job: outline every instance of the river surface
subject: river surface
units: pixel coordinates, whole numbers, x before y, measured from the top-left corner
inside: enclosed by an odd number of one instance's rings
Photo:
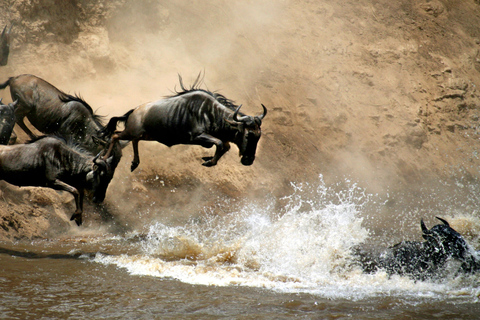
[[[328,187],[322,182],[314,186],[294,185],[292,195],[282,200],[284,204],[281,209],[267,201],[261,204],[250,203],[237,206],[225,215],[206,214],[187,223],[175,225],[154,221],[147,223],[145,229],[120,235],[95,233],[67,235],[60,238],[0,243],[0,319],[311,319],[480,319],[480,276],[452,274],[438,280],[418,281],[400,276],[388,276],[384,271],[366,275],[355,263],[351,248],[368,243],[383,245],[404,238],[417,240],[420,233],[418,216],[440,209],[424,202],[415,211],[402,205],[403,218],[400,213],[389,226],[391,208],[386,214],[383,209],[393,204],[367,194],[353,185],[342,189]],[[468,200],[442,199],[451,207],[447,218],[454,222],[469,221],[466,228],[479,222],[475,194]],[[466,238],[472,246],[477,246],[478,234]],[[411,217],[412,222],[403,224],[392,232],[393,227]],[[435,220],[429,215],[425,220],[430,228]]]

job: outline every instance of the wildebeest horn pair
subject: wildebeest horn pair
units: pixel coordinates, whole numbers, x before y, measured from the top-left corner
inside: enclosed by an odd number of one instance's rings
[[[237,122],[245,122],[252,117],[248,116],[245,116],[238,118],[238,113],[242,105],[240,105],[235,111],[233,115],[233,120]],[[266,107],[262,104],[261,104],[263,108],[263,114],[259,116],[254,117],[257,118],[260,120],[261,120],[266,116],[267,112],[267,111]]]
[[[18,99],[16,100],[13,102],[12,101],[12,106],[14,106],[18,103]],[[3,98],[0,98],[0,106],[2,103]]]
[[[421,228],[423,233],[429,235],[427,234],[432,234],[432,230],[431,232],[425,225],[423,219],[421,219]],[[436,217],[439,220],[445,225],[448,226],[450,226],[448,222],[442,218]]]

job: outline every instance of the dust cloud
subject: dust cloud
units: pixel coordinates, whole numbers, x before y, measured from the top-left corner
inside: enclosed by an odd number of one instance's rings
[[[477,156],[479,111],[478,42],[480,31],[471,27],[480,23],[474,13],[479,3],[467,1],[455,7],[444,1],[350,1],[339,3],[288,0],[268,1],[129,1],[6,1],[0,5],[0,23],[15,22],[11,55],[8,66],[0,69],[0,81],[17,74],[30,73],[43,78],[66,92],[79,94],[105,118],[120,115],[142,103],[160,99],[178,89],[178,74],[188,86],[201,72],[204,88],[221,93],[238,103],[246,114],[260,114],[262,102],[268,108],[254,166],[242,167],[234,145],[214,169],[201,166],[201,157],[211,155],[215,150],[192,146],[167,147],[155,142],[140,142],[140,167],[132,174],[129,170],[132,154],[131,145],[125,147],[122,161],[109,188],[104,206],[99,208],[87,204],[87,222],[96,224],[101,218],[127,229],[137,229],[154,220],[180,223],[210,210],[219,215],[218,202],[265,201],[272,198],[280,208],[281,198],[292,191],[291,182],[316,182],[321,174],[327,184],[352,180],[372,194],[377,194],[387,205],[368,213],[366,223],[374,230],[389,229],[408,218],[406,231],[417,232],[418,217],[432,218],[441,211],[455,217],[449,204],[437,204],[434,211],[421,208],[433,185],[439,199],[461,180],[464,187],[476,190],[479,160]],[[69,204],[55,205],[59,200],[52,190],[52,205],[58,213],[69,209]],[[463,193],[467,203],[475,200],[474,191]],[[59,231],[69,225],[66,219],[56,223]],[[11,100],[6,89],[0,93],[6,102]],[[469,213],[477,209],[462,208]]]

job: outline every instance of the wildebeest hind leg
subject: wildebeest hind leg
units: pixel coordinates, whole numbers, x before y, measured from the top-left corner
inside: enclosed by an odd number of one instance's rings
[[[31,139],[35,139],[37,137],[25,124],[22,117],[15,122],[20,126],[20,127],[30,138]]]

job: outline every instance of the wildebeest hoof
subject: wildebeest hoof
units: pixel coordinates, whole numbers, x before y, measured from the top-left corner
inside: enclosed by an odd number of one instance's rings
[[[202,165],[207,167],[211,167],[216,165],[216,163],[213,163],[210,159],[209,161],[205,161]]]
[[[211,167],[216,165],[216,162],[213,162],[213,158],[215,157],[204,157],[201,159],[205,161],[202,165],[207,167]]]
[[[75,220],[75,221],[77,225],[77,226],[81,226],[82,224],[82,215],[80,214],[73,214],[70,220],[70,221]]]
[[[132,172],[138,167],[139,163],[140,162],[132,162],[131,167],[131,172]]]

